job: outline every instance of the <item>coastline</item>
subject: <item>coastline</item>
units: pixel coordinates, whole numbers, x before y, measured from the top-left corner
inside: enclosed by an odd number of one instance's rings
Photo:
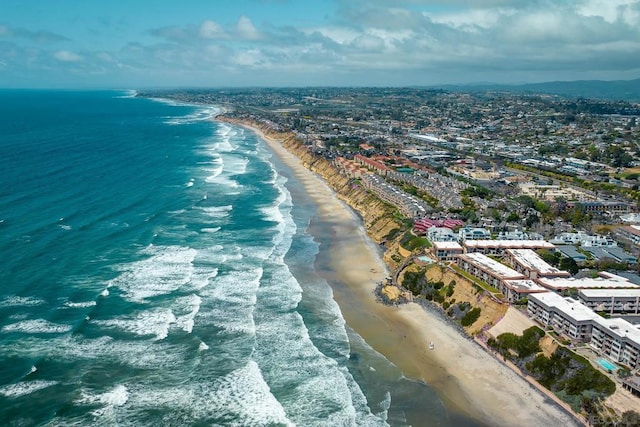
[[[260,128],[249,123],[225,119],[226,121],[242,126],[256,133],[280,160],[289,167],[318,207],[319,217],[312,226],[318,232],[332,235],[322,253],[324,267],[318,271],[330,283],[347,324],[363,337],[367,343],[399,367],[408,378],[423,381],[433,387],[449,409],[485,424],[510,426],[557,425],[575,425],[574,419],[531,385],[523,378],[496,359],[468,336],[464,335],[439,315],[415,303],[393,306],[381,304],[375,299],[374,290],[377,282],[382,281],[387,274],[387,266],[383,261],[375,244],[368,237],[361,221],[323,180],[304,166],[299,158],[282,146],[281,141],[264,134]],[[435,344],[435,350],[429,350],[429,341]]]

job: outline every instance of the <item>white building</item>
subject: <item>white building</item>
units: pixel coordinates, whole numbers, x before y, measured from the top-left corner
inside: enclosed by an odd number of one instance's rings
[[[552,292],[531,294],[528,299],[527,309],[530,316],[544,325],[548,326],[572,339],[588,342],[591,338],[592,326],[593,321],[601,317],[587,307],[577,301],[570,298],[565,298]]]
[[[620,363],[627,366],[632,369],[640,368],[640,329],[636,326],[623,319],[619,318],[605,319],[600,317],[594,320],[590,345],[598,351],[616,362]]]
[[[489,230],[482,228],[463,227],[459,229],[459,239],[462,243],[467,240],[484,240],[491,239],[491,234]]]
[[[450,228],[446,227],[430,227],[427,231],[426,235],[428,240],[432,242],[457,242],[458,240],[456,235]]]
[[[569,278],[547,277],[541,277],[537,279],[538,283],[551,291],[560,292],[573,289],[577,290],[582,289],[635,289],[640,288],[631,282],[626,278],[605,272],[600,272],[599,277],[593,278],[589,277],[581,278]]]
[[[572,339],[586,342],[597,351],[618,363],[625,365],[632,369],[640,368],[640,328],[621,318],[604,319],[586,306],[579,302],[570,298],[565,298],[552,292],[533,294],[529,296],[527,309],[530,315],[539,322]]]
[[[594,311],[615,314],[623,313],[640,315],[640,288],[634,289],[583,289],[578,292],[578,298],[582,303]]]
[[[445,261],[450,261],[455,259],[458,255],[462,254],[463,250],[462,246],[457,242],[444,241],[442,242],[436,241],[432,243],[432,253],[436,256],[438,260]]]
[[[467,240],[462,243],[466,253],[478,252],[487,255],[491,255],[502,256],[507,249],[531,249],[535,250],[542,249],[553,250],[556,246],[543,240]]]
[[[530,279],[536,279],[539,277],[571,277],[570,273],[556,268],[550,265],[539,256],[536,252],[531,249],[507,249],[505,252],[504,260],[509,264],[517,271]]]

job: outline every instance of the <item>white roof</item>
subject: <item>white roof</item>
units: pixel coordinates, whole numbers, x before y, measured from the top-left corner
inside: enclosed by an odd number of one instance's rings
[[[594,323],[598,324],[602,328],[607,329],[611,334],[620,338],[626,337],[634,343],[636,348],[640,346],[640,330],[638,325],[634,325],[627,321],[621,318],[616,318],[606,319],[599,316]]]
[[[550,265],[545,261],[535,252],[531,249],[508,249],[507,251],[514,259],[520,265],[531,270],[536,271],[543,275],[563,273],[569,274]]]
[[[609,298],[632,297],[630,298],[640,297],[640,288],[634,288],[630,289],[581,289],[578,293],[586,298]]]
[[[546,292],[542,293],[536,293],[529,295],[529,299],[540,303],[551,308],[555,308],[555,311],[563,314],[571,318],[576,321],[583,321],[594,320],[602,317],[597,314],[586,306],[579,302],[571,298],[566,298],[554,292]]]
[[[462,247],[458,242],[444,241],[436,241],[431,243],[436,250],[457,250],[462,251]]]
[[[552,249],[556,246],[543,240],[465,240],[464,245],[469,248],[503,248],[507,249],[514,248],[512,249],[525,248],[537,248]]]
[[[523,280],[509,280],[503,281],[507,286],[519,292],[548,292],[548,289],[541,286],[534,281],[529,279]]]
[[[510,279],[524,279],[524,276],[516,271],[485,255],[480,253],[468,253],[459,256],[461,258],[475,265],[488,273],[501,280]]]
[[[638,286],[626,280],[621,280],[620,276],[614,276],[617,278],[605,278],[601,277],[593,278],[582,278],[578,279],[574,278],[538,278],[537,280],[541,285],[553,290],[570,288],[579,289],[600,288],[603,289],[628,288],[638,288]]]

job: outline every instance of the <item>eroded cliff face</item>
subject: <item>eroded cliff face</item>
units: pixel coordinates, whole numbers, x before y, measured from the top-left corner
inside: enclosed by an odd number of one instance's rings
[[[218,120],[246,125],[259,130],[268,138],[279,142],[290,152],[298,157],[306,168],[319,175],[336,192],[337,196],[358,213],[362,220],[369,236],[377,243],[383,243],[388,248],[385,252],[384,259],[391,269],[395,268],[400,257],[397,253],[398,244],[393,240],[386,240],[392,230],[400,229],[402,225],[394,216],[396,209],[392,206],[382,201],[370,193],[358,183],[344,175],[328,160],[309,151],[307,146],[298,141],[294,134],[287,132],[283,133],[274,131],[266,125],[261,125],[250,121],[219,117]],[[400,235],[402,233],[392,233]]]
[[[376,243],[383,243],[387,249],[384,255],[384,260],[391,269],[396,269],[398,260],[402,257],[398,257],[398,243],[393,239],[388,239],[389,233],[401,235],[401,233],[391,233],[403,226],[394,216],[395,208],[382,201],[370,193],[358,183],[344,175],[326,159],[309,152],[306,146],[300,143],[292,137],[283,140],[283,146],[298,157],[308,169],[321,176],[337,194],[339,198],[357,212],[363,221],[368,234]]]

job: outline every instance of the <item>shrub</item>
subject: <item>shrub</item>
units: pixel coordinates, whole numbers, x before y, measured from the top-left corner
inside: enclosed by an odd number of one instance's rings
[[[474,307],[465,314],[461,320],[461,325],[466,327],[471,325],[476,321],[477,321],[480,316],[481,310],[479,307]]]

